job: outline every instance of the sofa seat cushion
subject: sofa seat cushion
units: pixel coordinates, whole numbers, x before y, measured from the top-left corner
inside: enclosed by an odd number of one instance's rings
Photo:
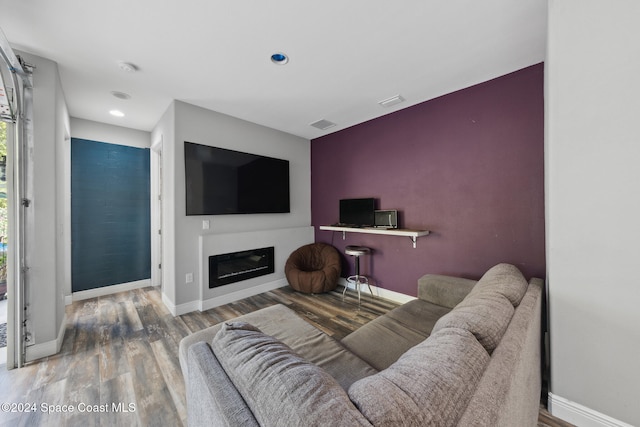
[[[502,263],[493,267],[487,271],[472,289],[466,298],[470,298],[479,293],[499,293],[508,299],[514,307],[518,306],[528,288],[528,283],[518,268],[510,264]]]
[[[371,321],[345,337],[341,342],[346,348],[357,355],[377,370],[382,370],[388,367],[410,348],[423,341],[429,336],[437,320],[451,310],[423,300],[413,300]]]
[[[373,376],[362,379],[352,385],[349,390],[349,396],[356,406],[369,421],[376,426],[422,425],[427,426],[455,426],[467,406],[490,359],[488,354],[471,333],[462,329],[448,328],[439,330],[423,342],[410,349],[387,369]]]
[[[296,354],[293,350],[279,340],[264,334],[258,329],[244,322],[231,322],[223,325],[213,340],[212,347],[215,355],[228,376],[253,413],[260,425],[296,425],[317,426],[324,425],[365,426],[370,425],[354,406],[345,392],[338,383],[330,374]]]
[[[385,369],[395,362],[404,353],[412,347],[426,339],[428,335],[416,331],[409,328],[397,321],[386,316],[382,316],[377,318],[345,337],[341,342],[345,347],[376,369],[381,370]]]
[[[348,350],[340,343],[303,319],[290,309],[283,305],[279,304],[237,317],[235,320],[247,322],[257,327],[265,333],[274,337],[283,342],[290,347],[303,358],[321,367],[337,380],[345,391],[354,382],[364,377],[377,373],[376,369]],[[196,342],[203,341],[210,343],[223,325],[220,323],[185,337],[180,343],[180,362],[184,377],[188,377],[189,366],[186,362],[186,350]]]
[[[514,307],[503,295],[496,293],[488,293],[482,292],[465,299],[460,303],[449,313],[439,319],[434,327],[433,332],[446,328],[459,328],[467,330],[472,333],[490,355],[500,342],[510,322],[514,312]]]
[[[388,312],[385,316],[392,318],[405,326],[426,336],[430,335],[435,324],[439,318],[451,311],[451,309],[446,307],[440,306],[420,299],[416,299],[408,302]]]

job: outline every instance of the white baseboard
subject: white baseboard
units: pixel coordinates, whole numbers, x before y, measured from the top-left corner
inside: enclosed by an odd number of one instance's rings
[[[562,397],[549,393],[548,405],[550,413],[556,417],[580,427],[634,427],[624,422],[620,421]]]
[[[73,301],[78,301],[98,297],[120,292],[127,291],[144,287],[151,286],[151,279],[145,279],[137,281],[91,289],[77,292],[73,292],[71,296],[65,296],[65,302],[68,306],[68,297]]]
[[[393,301],[397,303],[403,304],[410,301],[414,300],[417,298],[408,295],[371,285],[372,292],[376,296]],[[347,286],[347,282],[345,278],[340,278],[338,283],[343,286]],[[364,286],[361,286],[361,293],[364,292],[369,295],[368,289],[365,284]],[[349,289],[353,289],[355,291],[355,286],[353,283],[348,285]]]
[[[287,279],[280,279],[275,281],[262,284],[245,289],[202,301],[191,301],[186,303],[175,305],[163,292],[162,297],[162,301],[173,316],[182,315],[194,311],[203,311],[239,300],[288,285]]]
[[[66,314],[64,314],[56,339],[42,343],[33,345],[26,347],[25,361],[30,362],[38,359],[56,354],[59,352],[63,342],[66,329],[66,320],[67,322]]]
[[[255,295],[276,289],[289,285],[285,277],[277,280],[227,294],[202,301],[199,308],[200,311],[205,311],[212,308],[226,304]]]
[[[176,306],[163,292],[162,294],[162,300],[164,304],[173,316],[176,316],[188,313],[194,311],[199,310],[200,306],[200,301],[193,301],[186,303],[180,304]]]

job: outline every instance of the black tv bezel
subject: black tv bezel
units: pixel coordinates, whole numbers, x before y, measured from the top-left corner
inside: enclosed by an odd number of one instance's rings
[[[291,213],[291,185],[290,162],[289,160],[236,150],[209,145],[196,143],[188,141],[184,141],[184,156],[185,178],[185,210],[186,216],[206,216],[229,215],[277,214]],[[190,208],[189,203],[189,176],[187,168],[187,163],[188,159],[186,153],[186,149],[187,145],[202,147],[208,150],[216,151],[220,151],[254,157],[256,159],[265,159],[272,161],[281,162],[286,165],[286,195],[287,201],[281,205],[286,207],[279,208],[268,208],[245,210],[238,210],[230,212],[225,212],[217,210],[213,211],[209,210],[196,211]]]
[[[371,197],[365,198],[357,198],[339,199],[339,222],[344,225],[356,227],[373,227],[375,224],[375,211],[377,203],[376,199]],[[358,212],[357,219],[352,221],[344,217],[346,210],[346,204],[356,205],[360,205],[357,207],[364,208],[366,204],[366,210],[362,209]],[[353,214],[353,210],[349,213]]]

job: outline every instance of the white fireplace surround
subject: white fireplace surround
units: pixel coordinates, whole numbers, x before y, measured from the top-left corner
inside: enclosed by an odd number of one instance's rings
[[[199,236],[199,299],[197,303],[198,309],[202,311],[261,293],[285,286],[287,283],[284,272],[284,265],[291,252],[303,245],[314,242],[314,226],[301,227],[219,234],[207,234]],[[209,274],[208,256],[260,248],[274,246],[275,269],[274,273],[210,289],[208,286]]]

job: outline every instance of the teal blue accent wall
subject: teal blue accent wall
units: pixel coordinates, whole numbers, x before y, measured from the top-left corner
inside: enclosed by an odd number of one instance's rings
[[[76,292],[111,285],[149,279],[151,274],[150,221],[150,149],[145,149],[75,138],[71,138],[71,211],[72,255],[72,291]]]

